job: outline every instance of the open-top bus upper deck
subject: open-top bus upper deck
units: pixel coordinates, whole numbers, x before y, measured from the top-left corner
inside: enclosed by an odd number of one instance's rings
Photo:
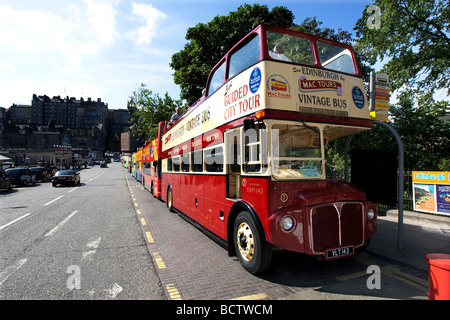
[[[259,25],[238,43],[216,64],[209,76],[204,94],[199,101],[186,112],[176,125],[166,132],[162,140],[162,148],[163,152],[212,130],[239,119],[246,118],[260,111],[257,115],[266,118],[320,122],[370,128],[371,124],[364,87],[354,52],[351,46],[301,32],[264,25]]]

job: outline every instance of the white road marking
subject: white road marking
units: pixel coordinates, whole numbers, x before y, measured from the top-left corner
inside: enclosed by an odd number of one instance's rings
[[[88,259],[89,257],[89,261],[92,257],[91,256],[96,253],[96,249],[97,249],[101,240],[101,237],[98,237],[98,238],[92,241],[87,243],[86,246],[92,250],[84,251],[82,254],[82,260]]]
[[[54,228],[46,234],[45,233],[45,237],[47,237],[53,235],[53,233],[57,231],[57,229],[64,225],[70,218],[78,212],[77,210],[73,212],[62,221]]]
[[[62,194],[61,196],[43,205],[46,206],[62,198],[63,196]]]
[[[20,260],[14,264],[9,266],[2,271],[0,273],[0,285],[2,285],[4,281],[5,281],[15,272],[23,266],[27,260],[26,258]]]
[[[32,213],[28,213],[24,215],[4,225],[0,227],[0,231],[1,230],[14,223],[30,215]]]
[[[113,299],[124,289],[121,286],[116,283],[114,283],[111,289],[106,289],[104,290],[107,294],[108,297]]]

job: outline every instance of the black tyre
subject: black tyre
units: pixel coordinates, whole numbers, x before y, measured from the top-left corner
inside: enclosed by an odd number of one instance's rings
[[[243,210],[237,217],[234,224],[234,234],[233,232],[235,250],[241,264],[246,270],[252,274],[258,274],[264,272],[270,267],[272,259],[272,245],[266,241],[263,235],[260,234],[252,217],[249,212]]]
[[[173,188],[169,187],[167,193],[167,207],[170,212],[176,212],[174,211],[173,202],[173,196],[172,189]]]

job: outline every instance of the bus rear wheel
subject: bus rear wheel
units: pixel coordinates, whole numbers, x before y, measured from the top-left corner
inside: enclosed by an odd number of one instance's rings
[[[265,241],[264,237],[260,234],[252,217],[247,211],[242,211],[237,217],[234,224],[234,244],[236,253],[240,262],[244,269],[245,269],[252,274],[258,274],[264,272],[270,267],[272,258],[272,247],[269,243]]]
[[[169,187],[167,193],[167,207],[170,212],[174,212],[173,203],[173,196],[172,189],[173,188]]]

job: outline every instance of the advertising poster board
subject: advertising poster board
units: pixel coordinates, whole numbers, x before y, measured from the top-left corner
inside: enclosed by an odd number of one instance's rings
[[[435,213],[445,215],[450,215],[450,172],[429,171],[413,171],[412,174],[413,189],[414,211],[419,211],[431,213]]]

